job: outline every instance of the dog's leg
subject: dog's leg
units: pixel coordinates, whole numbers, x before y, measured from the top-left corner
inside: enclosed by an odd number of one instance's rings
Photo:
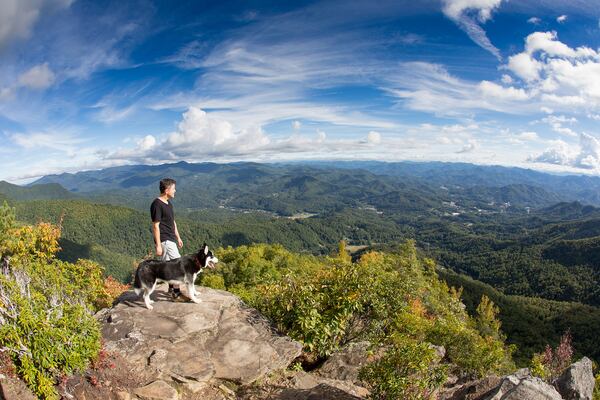
[[[143,294],[144,302],[145,304],[147,309],[152,310],[153,308],[153,306],[151,304],[152,301],[150,299],[151,290],[145,287],[144,288],[144,296]]]
[[[155,282],[150,290],[148,297],[149,299],[150,304],[152,304],[156,302],[150,298],[150,296],[155,289],[157,284],[156,280]]]
[[[195,287],[195,282],[197,275],[198,274],[194,274],[195,275],[192,275],[192,284],[191,286],[192,290],[192,294],[195,298],[197,294]]]
[[[197,304],[201,302],[201,300],[200,299],[196,297],[195,287],[193,279],[190,278],[192,277],[188,277],[187,282],[187,288],[190,298],[193,302]]]

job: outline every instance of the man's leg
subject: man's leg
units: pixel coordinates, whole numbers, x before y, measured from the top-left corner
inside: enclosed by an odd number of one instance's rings
[[[161,243],[163,250],[162,260],[167,261],[181,257],[178,249],[177,244],[171,241],[165,241]],[[169,284],[168,293],[175,298],[178,298],[181,294],[179,285],[175,284]]]

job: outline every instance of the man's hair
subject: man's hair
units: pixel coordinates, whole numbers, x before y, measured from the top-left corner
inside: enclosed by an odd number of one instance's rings
[[[174,179],[168,178],[163,178],[165,179],[161,179],[159,185],[160,193],[162,194],[171,186],[177,183],[176,182]]]

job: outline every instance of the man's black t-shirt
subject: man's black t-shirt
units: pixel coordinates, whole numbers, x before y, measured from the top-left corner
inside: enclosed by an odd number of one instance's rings
[[[174,212],[172,203],[168,200],[168,205],[158,198],[156,198],[151,205],[150,210],[152,222],[160,222],[159,226],[160,238],[161,242],[168,240],[175,242],[177,242],[174,225]]]

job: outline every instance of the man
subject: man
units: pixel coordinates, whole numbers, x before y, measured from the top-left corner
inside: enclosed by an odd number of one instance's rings
[[[181,257],[178,248],[182,247],[183,243],[180,237],[174,217],[173,203],[169,201],[175,197],[176,187],[176,180],[169,178],[164,178],[159,182],[160,195],[152,203],[150,209],[154,242],[156,247],[156,255],[162,258],[161,260],[166,261]],[[184,301],[185,299],[180,290],[179,285],[175,285],[169,284],[169,294],[177,301]]]

